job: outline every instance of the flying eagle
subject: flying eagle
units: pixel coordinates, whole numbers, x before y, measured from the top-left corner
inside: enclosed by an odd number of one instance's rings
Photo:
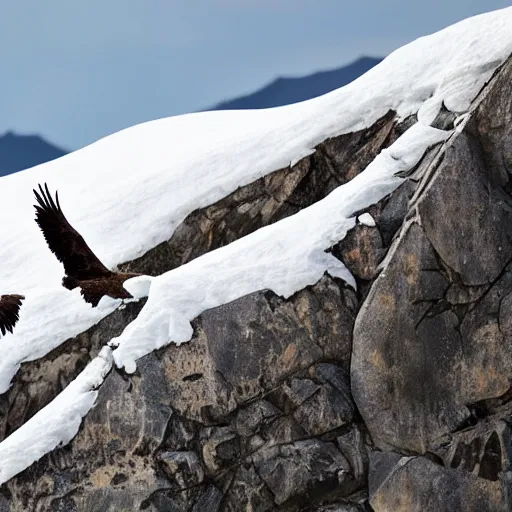
[[[13,295],[4,295],[0,296],[0,329],[2,337],[8,331],[12,333],[15,325],[19,319],[19,311],[21,306],[21,302],[25,297],[21,295]]]
[[[60,206],[57,191],[54,202],[46,183],[44,191],[40,184],[39,191],[33,190],[38,204],[34,205],[36,210],[36,221],[40,228],[50,249],[64,266],[65,274],[61,284],[70,291],[78,286],[84,299],[95,307],[103,296],[107,295],[113,298],[126,299],[133,297],[122,285],[126,280],[142,274],[113,272],[106,268],[91,250],[83,238],[69,223],[63,213]]]

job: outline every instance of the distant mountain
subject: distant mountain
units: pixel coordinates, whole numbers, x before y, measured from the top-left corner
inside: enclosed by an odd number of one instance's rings
[[[37,135],[18,135],[11,132],[7,132],[2,136],[0,136],[0,176],[4,176],[57,158],[66,154],[67,152],[47,142]]]
[[[290,104],[313,98],[334,90],[351,82],[380,62],[381,58],[363,57],[348,65],[335,69],[316,73],[302,77],[286,78],[280,77],[254,93],[223,102],[207,110],[259,109]],[[6,132],[0,139],[0,177],[58,158],[64,155],[68,152],[55,146],[36,135],[19,135],[12,132]]]
[[[280,77],[261,89],[251,94],[222,102],[207,110],[260,109],[290,104],[313,98],[329,92],[350,83],[383,60],[382,58],[363,57],[346,66],[331,70],[318,72],[304,77],[286,78]]]

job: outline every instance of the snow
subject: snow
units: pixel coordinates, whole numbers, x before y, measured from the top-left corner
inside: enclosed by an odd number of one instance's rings
[[[142,275],[144,276],[138,276],[127,281],[123,282],[123,287],[136,299],[147,297],[149,294],[151,285],[154,278],[150,276]]]
[[[117,366],[125,368],[127,372],[135,372],[137,359],[170,342],[181,343],[189,340],[193,332],[190,322],[204,310],[216,307],[258,290],[269,289],[286,298],[299,290],[318,281],[325,272],[344,279],[355,287],[354,279],[339,260],[325,251],[345,236],[346,232],[355,225],[354,212],[373,204],[396,188],[403,180],[394,175],[414,167],[428,148],[446,139],[450,133],[417,123],[403,134],[392,146],[385,150],[360,174],[346,184],[335,189],[329,196],[294,215],[196,259],[185,265],[152,279],[148,301],[137,318],[125,330],[121,336],[111,341],[111,346],[118,346],[113,354]],[[133,289],[135,278],[126,282],[126,289]]]
[[[77,378],[49,404],[38,412],[26,423],[13,433],[0,444],[0,485],[8,480],[58,446],[67,444],[78,432],[82,419],[94,404],[98,394],[96,390],[102,383],[112,366],[112,353],[108,347],[103,347],[99,355],[93,359]]]
[[[40,182],[47,182],[52,190],[59,189],[62,206],[70,222],[84,237],[97,256],[110,268],[139,256],[171,236],[175,229],[190,212],[217,201],[239,187],[311,153],[316,145],[327,138],[367,127],[392,108],[402,117],[418,112],[421,123],[427,124],[433,119],[443,100],[448,108],[463,113],[484,83],[512,51],[512,7],[471,18],[401,48],[352,84],[316,99],[284,107],[264,110],[196,113],[145,123],[117,133],[79,151],[23,172],[0,178],[0,205],[5,221],[0,227],[2,275],[1,293],[21,293],[27,297],[20,314],[20,321],[14,332],[2,339],[5,357],[0,361],[0,392],[6,391],[20,364],[41,357],[66,340],[84,331],[114,310],[121,302],[104,299],[100,308],[94,309],[80,298],[78,291],[70,292],[61,287],[62,266],[49,251],[34,221],[32,189]]]
[[[84,302],[77,289],[71,292],[61,287],[63,267],[50,252],[34,220],[32,189],[42,182],[59,191],[61,205],[70,222],[81,233],[98,257],[110,268],[137,257],[167,239],[190,212],[213,203],[240,187],[312,153],[316,145],[327,138],[368,127],[393,108],[402,119],[417,112],[419,122],[376,158],[364,172],[311,207],[163,275],[134,278],[124,285],[136,297],[150,296],[140,314],[111,345],[116,348],[111,355],[109,347],[48,406],[0,444],[0,479],[9,478],[61,442],[66,444],[77,431],[81,418],[94,403],[96,391],[114,358],[117,365],[133,372],[138,358],[171,341],[179,343],[189,340],[193,332],[189,321],[203,311],[265,287],[286,298],[307,284],[314,284],[326,271],[356,286],[348,270],[324,249],[341,239],[357,220],[352,214],[379,200],[402,182],[394,173],[411,169],[429,146],[444,140],[450,134],[430,127],[442,103],[463,118],[476,95],[498,66],[512,53],[512,7],[468,19],[398,50],[352,84],[321,97],[291,106],[265,110],[197,113],[145,123],[112,135],[72,154],[0,180],[0,207],[5,221],[0,225],[2,277],[0,293],[23,293],[26,297],[15,332],[1,339],[3,353],[0,363],[0,392],[6,391],[20,364],[43,356],[66,340],[86,330],[117,308],[122,302],[104,297],[96,309]]]
[[[369,213],[365,213],[361,215],[357,219],[360,224],[370,227],[375,227],[376,225],[374,218]]]

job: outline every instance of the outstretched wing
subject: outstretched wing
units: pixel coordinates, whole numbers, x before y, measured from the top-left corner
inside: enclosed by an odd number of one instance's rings
[[[5,335],[7,331],[12,333],[15,325],[19,319],[19,315],[18,314],[21,306],[21,302],[24,298],[24,296],[18,295],[2,295],[0,298],[0,330],[2,335]]]
[[[42,232],[50,249],[64,266],[65,271],[68,276],[78,279],[88,279],[106,276],[113,274],[101,262],[90,249],[83,238],[69,223],[63,213],[60,206],[57,193],[54,201],[46,184],[44,190],[39,184],[39,193],[34,190],[38,205],[34,205],[36,210],[36,221]]]

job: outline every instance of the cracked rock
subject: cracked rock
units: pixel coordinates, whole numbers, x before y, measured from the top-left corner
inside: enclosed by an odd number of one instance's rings
[[[310,435],[320,435],[333,430],[351,422],[354,414],[354,406],[352,401],[347,377],[339,367],[329,364],[321,364],[311,368],[309,372],[316,376],[318,380],[323,381],[321,386],[314,385],[309,379],[295,379],[295,381],[308,383],[305,387],[302,383],[302,398],[292,416]]]
[[[306,440],[261,451],[253,457],[257,469],[260,476],[273,493],[275,503],[279,505],[284,503],[292,497],[296,500],[300,497],[305,500],[310,493],[315,494],[341,493],[345,492],[344,486],[349,479],[350,467],[346,459],[332,443],[324,443],[317,440]]]
[[[502,482],[492,482],[470,474],[441,466],[423,457],[407,457],[397,459],[394,455],[385,467],[387,474],[379,476],[376,482],[372,483],[373,474],[370,470],[370,504],[376,512],[407,512],[411,511],[426,512],[453,511],[478,512],[497,512],[509,510],[506,501],[506,492]]]
[[[201,483],[204,479],[204,470],[198,457],[195,452],[164,452],[159,455],[159,459],[162,463],[168,476],[176,482],[179,488],[183,489]]]
[[[204,463],[209,472],[214,473],[218,471],[229,463],[234,461],[238,458],[240,451],[239,439],[235,432],[230,427],[208,428],[203,432],[203,436],[206,440],[202,446],[202,454]]]

